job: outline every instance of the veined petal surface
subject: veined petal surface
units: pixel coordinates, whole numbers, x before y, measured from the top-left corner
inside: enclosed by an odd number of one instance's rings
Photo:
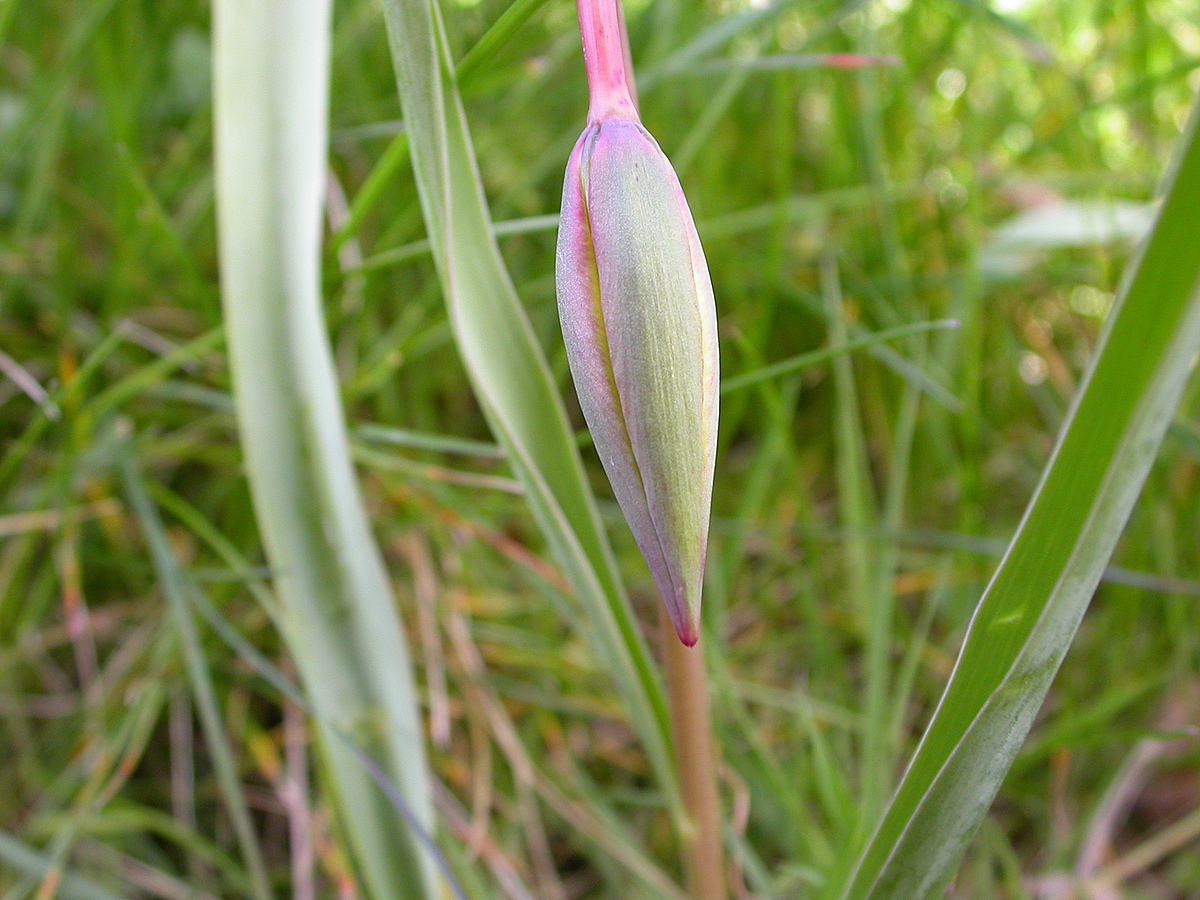
[[[635,121],[615,116],[589,126],[571,156],[564,193],[558,252],[559,306],[568,353],[582,408],[614,491],[684,644],[696,641],[715,455],[718,374],[715,308],[711,285],[695,228],[674,170],[651,136]]]

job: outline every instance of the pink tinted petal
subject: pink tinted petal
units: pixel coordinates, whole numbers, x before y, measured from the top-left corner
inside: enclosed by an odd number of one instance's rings
[[[562,202],[556,261],[556,283],[560,318],[569,363],[578,398],[596,448],[619,505],[657,582],[666,574],[667,566],[656,540],[644,541],[655,534],[642,481],[630,442],[614,381],[601,307],[594,249],[582,176],[599,129],[591,125],[577,143],[568,163]]]
[[[675,174],[652,138],[635,122],[615,118],[603,121],[592,149],[587,174],[588,205],[603,318],[618,400],[642,483],[652,529],[631,528],[647,559],[657,552],[665,562],[665,569],[650,565],[680,637],[688,645],[696,640],[707,536],[715,446],[716,376],[715,311],[698,238]]]

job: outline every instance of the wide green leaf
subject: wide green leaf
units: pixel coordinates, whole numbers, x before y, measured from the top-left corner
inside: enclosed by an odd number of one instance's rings
[[[326,169],[330,42],[330,0],[219,0],[214,5],[216,176],[222,293],[240,431],[252,497],[282,613],[282,626],[315,714],[340,819],[368,894],[376,898],[438,896],[438,877],[405,818],[381,792],[341,734],[345,734],[379,764],[421,829],[431,830],[433,820],[422,733],[407,649],[388,579],[366,517],[351,462],[340,397],[323,320],[320,298],[320,228]]]
[[[943,884],[989,807],[1051,684],[1138,496],[1200,350],[1200,249],[1195,234],[1200,215],[1200,142],[1197,138],[1198,104],[1151,236],[1132,265],[1033,499],[970,624],[955,670],[915,755],[889,807],[844,878],[831,882],[829,894],[848,900],[911,900],[929,895]]]

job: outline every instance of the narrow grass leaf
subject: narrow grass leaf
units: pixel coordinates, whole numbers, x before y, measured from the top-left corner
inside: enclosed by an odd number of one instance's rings
[[[408,135],[402,131],[395,135],[351,202],[346,222],[334,236],[331,242],[333,249],[338,249],[350,238],[357,234],[364,218],[384,195],[392,179],[408,159]]]
[[[548,0],[515,0],[488,29],[464,56],[457,66],[457,79],[460,89],[465,89],[482,70],[484,65],[492,58],[501,47],[511,39],[530,17],[544,6]]]
[[[847,900],[908,900],[926,896],[944,882],[985,813],[1013,761],[1071,641],[1144,482],[1200,350],[1200,254],[1195,241],[1195,224],[1200,214],[1200,142],[1197,138],[1198,104],[1151,238],[1130,270],[1038,488],[1013,541],[976,610],[950,682],[902,782],[871,837],[832,894]]]
[[[848,338],[844,344],[824,348],[795,356],[770,365],[723,380],[721,384],[721,393],[727,393],[768,380],[797,372],[833,359],[840,355],[911,335],[933,330],[957,328],[959,324],[956,320],[948,319],[914,323],[875,332],[866,332],[853,338]]]
[[[408,430],[377,425],[363,424],[357,430],[357,436],[367,442],[438,452],[448,454],[491,459],[500,458],[503,454],[495,444],[449,436]]]

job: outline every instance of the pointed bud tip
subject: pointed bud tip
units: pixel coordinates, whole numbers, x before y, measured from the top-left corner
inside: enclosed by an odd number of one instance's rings
[[[580,405],[614,493],[651,571],[681,643],[689,648],[696,644],[715,455],[718,371],[715,305],[698,235],[677,177],[657,143],[633,117],[613,115],[588,125],[570,156],[565,180],[556,262],[556,285],[565,346]]]
[[[666,601],[665,595],[663,599],[668,616],[680,641],[687,647],[692,647],[697,643],[699,636],[699,629],[698,616],[689,608],[680,609],[672,603]]]

